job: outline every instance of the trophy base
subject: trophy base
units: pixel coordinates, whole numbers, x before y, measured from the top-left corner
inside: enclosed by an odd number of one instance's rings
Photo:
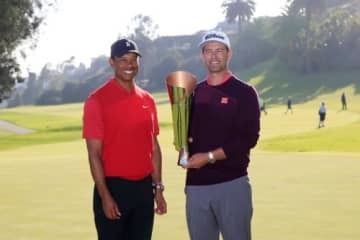
[[[178,165],[182,167],[186,167],[186,166],[188,162],[186,158],[181,158],[180,160],[179,158]]]
[[[189,155],[187,147],[183,147],[185,148],[181,149],[179,156],[178,163],[178,165],[185,168],[188,162],[188,157]]]

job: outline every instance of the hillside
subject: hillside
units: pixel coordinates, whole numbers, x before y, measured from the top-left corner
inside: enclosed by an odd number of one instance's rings
[[[304,103],[315,99],[322,95],[336,94],[340,98],[341,93],[345,91],[347,95],[360,95],[360,70],[354,71],[350,71],[324,72],[305,75],[290,71],[288,68],[275,59],[274,59],[258,64],[249,70],[241,71],[233,71],[241,78],[248,81],[255,86],[262,98],[269,104],[284,104],[289,95],[295,103]]]

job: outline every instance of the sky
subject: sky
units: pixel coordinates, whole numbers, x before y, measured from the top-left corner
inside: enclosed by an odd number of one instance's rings
[[[87,66],[91,61],[91,59],[102,55],[108,55],[111,43],[117,39],[119,35],[127,33],[127,28],[130,24],[133,17],[139,14],[150,16],[154,24],[158,25],[158,34],[161,36],[170,36],[195,33],[201,30],[210,30],[216,27],[217,23],[224,20],[224,14],[221,5],[225,0],[180,0],[176,1],[168,0],[131,0],[127,1],[119,0],[57,0],[57,4],[56,8],[50,9],[44,23],[40,28],[37,37],[37,47],[33,50],[28,49],[25,43],[21,49],[25,50],[27,56],[25,60],[19,58],[24,77],[28,71],[39,73],[41,69],[45,64],[50,63],[54,66],[72,57],[75,57],[75,63],[84,62]],[[280,14],[287,0],[255,0],[256,4],[255,16],[275,16]]]

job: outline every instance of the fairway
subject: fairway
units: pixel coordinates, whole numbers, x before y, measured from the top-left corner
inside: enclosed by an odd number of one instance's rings
[[[254,240],[360,240],[360,229],[358,225],[360,218],[360,153],[357,146],[352,146],[355,151],[346,151],[336,140],[346,133],[353,136],[356,141],[348,140],[344,143],[350,146],[358,144],[359,120],[360,106],[356,105],[352,111],[340,112],[336,109],[336,101],[334,96],[334,100],[329,99],[329,117],[326,128],[320,130],[316,128],[317,121],[316,110],[318,100],[294,106],[294,115],[284,115],[285,108],[281,106],[270,106],[268,115],[262,117],[261,137],[258,145],[253,152],[249,170],[253,191],[254,213],[252,227]],[[4,146],[0,153],[0,215],[1,239],[12,240],[61,240],[65,239],[74,240],[82,239],[95,240],[96,236],[92,212],[92,192],[93,184],[90,174],[85,146],[80,130],[82,104],[70,104],[61,106],[23,107],[1,111],[1,118],[38,131],[27,135],[15,136],[10,132],[3,130],[0,134],[0,144]],[[181,240],[188,239],[184,206],[184,191],[185,171],[176,165],[176,153],[172,144],[171,112],[165,96],[161,93],[158,107],[161,131],[159,139],[163,155],[163,176],[166,187],[165,194],[168,205],[168,215],[156,217],[153,240]],[[304,149],[312,147],[310,152],[293,152],[294,147],[286,143],[289,139],[296,145],[302,144]],[[263,151],[267,148],[273,148],[274,143],[278,144],[276,151]]]
[[[255,151],[253,155],[250,172],[254,195],[254,212],[253,231],[254,239],[275,240],[281,239],[294,240],[312,239],[317,240],[358,240],[360,235],[360,230],[357,226],[360,218],[360,162],[358,156],[345,154],[328,155],[324,153],[278,154]],[[1,216],[0,223],[2,239],[16,240],[63,239],[96,239],[93,225],[91,207],[92,181],[90,177],[83,141],[72,142],[21,148],[15,150],[1,152],[0,196],[1,200],[0,208]],[[154,232],[154,239],[168,239],[179,240],[188,239],[184,213],[184,195],[183,190],[184,170],[175,165],[175,152],[165,138],[159,138],[163,147],[164,162],[164,181],[166,185],[166,196],[168,203],[168,214],[164,216],[157,216]],[[170,134],[164,133],[164,137]]]

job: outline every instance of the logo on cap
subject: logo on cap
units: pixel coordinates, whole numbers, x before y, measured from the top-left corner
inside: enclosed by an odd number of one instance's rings
[[[134,53],[138,55],[138,56],[142,56],[141,55],[137,46],[135,42],[131,40],[127,39],[120,39],[113,43],[111,47],[111,57],[120,57],[128,53]]]
[[[225,33],[220,31],[213,30],[208,32],[203,35],[201,43],[198,45],[202,48],[207,42],[216,41],[214,42],[219,42],[225,45],[226,45],[227,48],[230,49],[230,42],[228,37]]]
[[[205,40],[208,40],[210,38],[218,38],[223,40],[226,39],[222,36],[215,33],[210,33],[212,34],[209,34],[205,36]]]

